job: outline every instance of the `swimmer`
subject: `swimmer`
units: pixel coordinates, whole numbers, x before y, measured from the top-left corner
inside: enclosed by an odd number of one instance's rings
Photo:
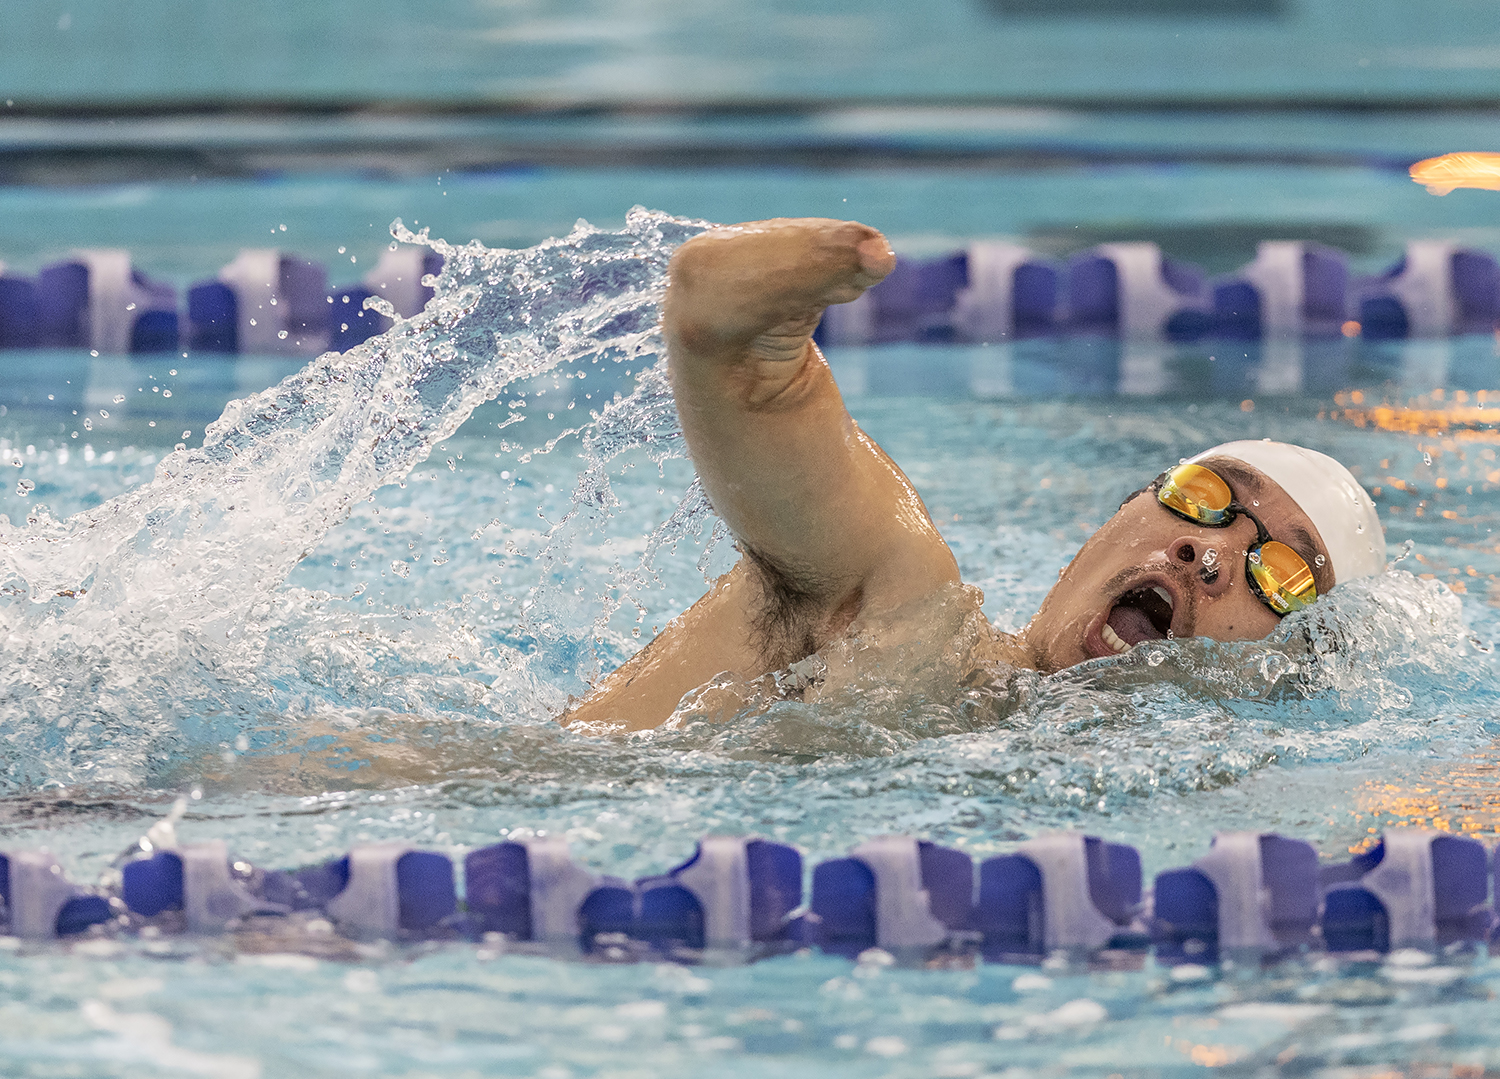
[[[892,271],[896,259],[882,234],[864,225],[821,219],[784,219],[714,229],[683,244],[671,262],[663,316],[669,373],[686,440],[704,490],[735,538],[742,558],[703,597],[569,711],[563,722],[643,729],[661,725],[689,692],[728,672],[744,681],[787,667],[840,641],[897,628],[911,606],[960,584],[957,562],[901,469],[852,420],[812,335],[826,306],[853,300]],[[1282,443],[1247,441],[1215,446],[1184,464],[1163,460],[1161,475],[1130,497],[1081,548],[1028,624],[1014,635],[988,630],[970,661],[975,668],[1022,667],[1048,672],[1128,651],[1142,641],[1200,636],[1226,641],[1263,639],[1283,618],[1344,581],[1384,571],[1385,543],[1373,503],[1347,469],[1324,454]]]

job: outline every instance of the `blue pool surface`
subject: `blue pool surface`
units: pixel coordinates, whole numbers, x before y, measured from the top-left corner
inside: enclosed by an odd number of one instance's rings
[[[15,272],[29,274],[77,247],[126,247],[144,272],[179,285],[214,275],[244,247],[279,247],[326,263],[333,286],[359,281],[388,243],[393,218],[458,244],[475,238],[490,247],[522,248],[567,232],[580,217],[602,228],[619,228],[632,206],[669,206],[681,216],[721,222],[782,216],[827,216],[862,220],[883,230],[903,252],[926,256],[961,247],[974,238],[1043,239],[1052,251],[1075,251],[1121,230],[1148,236],[1150,228],[1201,230],[1195,249],[1173,252],[1221,273],[1254,257],[1253,245],[1214,251],[1214,228],[1229,225],[1267,239],[1315,238],[1330,228],[1360,236],[1354,268],[1373,274],[1392,263],[1408,239],[1438,237],[1500,251],[1500,203],[1483,191],[1463,191],[1435,199],[1408,178],[1405,164],[1419,157],[1483,145],[1488,124],[1467,121],[1433,138],[1414,131],[1390,152],[1400,163],[1340,165],[1128,163],[1090,167],[1068,164],[1012,170],[907,167],[898,169],[720,168],[520,168],[492,173],[448,173],[423,177],[288,176],[254,180],[209,180],[53,187],[18,185],[0,187],[0,211],[7,223],[0,256]],[[1366,145],[1382,149],[1377,131]],[[1225,137],[1246,137],[1233,125]]]
[[[610,0],[572,0],[564,4],[444,0],[417,9],[389,0],[336,0],[312,6],[274,0],[234,13],[181,0],[142,0],[123,9],[106,4],[70,5],[7,0],[0,9],[10,30],[0,93],[21,105],[282,102],[412,101],[446,103],[746,102],[827,97],[862,99],[1053,98],[1340,99],[1353,102],[1375,97],[1446,101],[1492,97],[1500,14],[1481,0],[1432,0],[1420,6],[1386,0],[934,0],[919,11],[897,0],[742,0],[732,4],[670,0],[645,6]]]

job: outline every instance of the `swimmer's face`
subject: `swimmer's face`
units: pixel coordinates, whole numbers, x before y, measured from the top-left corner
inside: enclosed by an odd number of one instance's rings
[[[1256,525],[1244,514],[1224,528],[1204,528],[1170,513],[1148,490],[1133,497],[1090,538],[1066,569],[1022,634],[1039,670],[1054,671],[1091,659],[1114,655],[1144,641],[1199,636],[1225,641],[1261,639],[1271,632],[1280,621],[1251,588],[1246,576],[1246,551],[1257,539]],[[1271,536],[1296,550],[1312,568],[1318,595],[1325,594],[1336,583],[1325,547],[1312,521],[1275,482],[1243,462],[1214,457],[1204,462],[1229,483],[1237,500],[1261,518]]]

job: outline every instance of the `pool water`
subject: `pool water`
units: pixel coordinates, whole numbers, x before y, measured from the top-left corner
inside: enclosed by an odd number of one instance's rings
[[[1089,96],[1113,102],[1156,98],[1273,101],[1394,99],[1452,101],[1492,95],[1497,21],[1492,7],[1469,0],[1437,0],[1418,10],[1394,0],[1366,0],[1354,18],[1344,0],[1209,0],[1205,2],[1065,0],[1046,5],[1032,0],[936,0],[916,19],[900,0],[757,0],[732,6],[672,0],[629,8],[604,0],[576,0],[565,5],[440,0],[417,11],[390,0],[332,0],[314,7],[276,0],[236,16],[171,0],[139,0],[124,18],[107,9],[18,4],[6,8],[13,48],[0,87],[17,105],[314,103],[337,107],[356,102],[583,104],[700,101],[738,105],[790,99],[1062,99]]]
[[[1124,356],[1108,341],[847,350],[829,356],[857,420],[905,467],[997,625],[1021,626],[1082,540],[1163,464],[1230,437],[1294,440],[1342,458],[1377,495],[1397,564],[1385,578],[1346,585],[1260,643],[1169,642],[1046,677],[1023,674],[991,690],[908,691],[877,679],[832,704],[761,701],[720,723],[683,711],[670,729],[623,738],[564,731],[551,718],[598,673],[625,659],[731,564],[735,553],[695,489],[662,375],[655,321],[666,257],[698,224],[638,211],[616,232],[585,228],[523,252],[454,246],[428,311],[346,355],[309,362],[7,353],[0,444],[10,475],[0,494],[0,619],[7,647],[0,712],[0,842],[51,847],[77,881],[100,880],[153,823],[176,811],[182,840],[224,838],[239,857],[270,868],[310,864],[363,842],[396,839],[458,855],[523,828],[567,836],[586,865],[630,878],[676,865],[705,833],[755,833],[798,845],[813,862],[880,833],[914,833],[983,857],[1060,826],[1138,845],[1148,875],[1199,856],[1216,829],[1279,829],[1340,858],[1384,828],[1415,824],[1498,838],[1499,596],[1500,428],[1485,409],[1500,372],[1493,338],[1362,346],[1302,357],[1292,380],[1252,349],[1199,346]],[[455,1076],[1169,1074],[1211,1067],[1361,1074],[1425,1068],[1456,1074],[1500,1065],[1491,1016],[1500,966],[1482,955],[1396,953],[1383,963],[1307,957],[1268,969],[1023,967],[993,964],[930,971],[802,953],[734,967],[564,962],[487,946],[155,937],[0,948],[0,1070],[16,1075]]]
[[[1500,251],[1500,204],[1488,192],[1460,190],[1436,199],[1410,181],[1405,168],[1412,160],[1490,143],[1490,117],[1315,116],[1300,124],[1152,114],[1103,118],[1047,112],[1014,128],[1005,115],[978,130],[944,128],[950,114],[894,112],[868,117],[871,146],[930,141],[1016,155],[1007,168],[915,164],[898,168],[774,166],[754,167],[513,167],[431,174],[289,174],[250,179],[171,179],[141,183],[0,186],[0,211],[7,223],[0,256],[12,272],[30,274],[76,247],[124,247],[147,274],[182,286],[214,275],[244,247],[279,247],[325,263],[336,287],[362,278],[388,243],[392,218],[460,244],[476,238],[491,247],[523,248],[566,233],[580,217],[605,228],[620,228],[632,203],[669,208],[677,215],[719,221],[810,215],[860,220],[882,229],[902,252],[925,256],[959,249],[975,238],[1008,237],[1056,254],[1131,236],[1160,240],[1167,252],[1221,274],[1255,258],[1255,239],[1314,239],[1349,250],[1357,272],[1377,273],[1396,261],[1409,239],[1437,237]],[[815,147],[838,133],[816,125],[792,140]],[[1328,165],[1318,151],[1336,141],[1340,161]],[[775,158],[775,145],[767,152],[751,130],[748,147]],[[684,141],[713,135],[690,129],[674,136]],[[589,143],[608,161],[613,143]]]

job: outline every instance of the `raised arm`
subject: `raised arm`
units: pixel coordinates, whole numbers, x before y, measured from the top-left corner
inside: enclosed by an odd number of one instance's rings
[[[693,463],[713,505],[735,536],[744,557],[704,598],[580,704],[574,719],[621,721],[632,727],[653,726],[670,714],[681,694],[726,670],[746,679],[801,659],[866,619],[959,580],[956,563],[905,476],[849,416],[828,367],[810,337],[827,305],[853,300],[891,271],[896,261],[881,233],[860,224],[822,219],[781,219],[714,230],[686,242],[672,260],[663,318],[674,395]]]
[[[957,577],[956,565],[906,477],[849,416],[828,367],[810,336],[827,305],[850,301],[890,272],[896,261],[881,233],[857,223],[804,219],[761,222],[708,232],[684,245],[673,260],[664,318],[673,390],[693,461],[710,499],[750,558],[798,590],[837,606],[857,590],[885,605],[917,597]]]

